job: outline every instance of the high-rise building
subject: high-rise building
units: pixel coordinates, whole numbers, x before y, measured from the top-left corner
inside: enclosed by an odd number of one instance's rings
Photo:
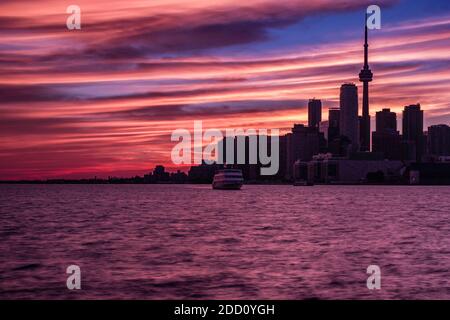
[[[371,82],[373,78],[373,74],[369,68],[368,59],[368,30],[366,21],[368,20],[366,15],[365,24],[365,32],[364,55],[364,63],[363,68],[360,72],[359,76],[359,80],[363,83],[363,90],[362,111],[362,115],[360,119],[360,151],[370,151],[370,124],[369,101],[369,82]]]
[[[311,127],[307,127],[301,124],[295,124],[292,129],[292,133],[288,133],[286,136],[286,148],[287,152],[286,159],[286,178],[291,179],[293,175],[293,168],[295,161],[299,160],[303,161],[307,161],[311,160],[313,156],[325,151],[325,141],[324,134],[320,132],[318,128]]]
[[[396,113],[390,111],[390,109],[384,109],[376,113],[376,131],[372,133],[372,151],[378,153],[383,153],[385,159],[394,160],[401,160],[402,156],[401,149],[402,149],[401,142],[401,138],[399,133],[397,130],[397,122]]]
[[[277,175],[276,176],[277,179],[282,180],[286,178],[286,174],[287,156],[287,135],[283,135],[279,137],[279,170]]]
[[[321,121],[319,124],[319,131],[324,134],[325,139],[329,140],[328,139],[329,122],[330,121]]]
[[[391,112],[390,109],[382,109],[382,111],[378,111],[376,114],[376,130],[377,132],[388,131],[397,131],[397,119],[396,114],[395,112]]]
[[[340,127],[340,135],[347,137],[350,141],[351,145],[351,150],[348,151],[359,151],[359,129],[358,106],[358,91],[356,85],[352,83],[346,83],[341,86],[340,93],[340,119],[339,123]]]
[[[322,119],[322,105],[321,100],[314,99],[310,99],[308,105],[308,126],[311,127],[319,127],[319,125]]]
[[[428,143],[428,154],[432,156],[450,156],[450,126],[442,124],[440,125],[433,125],[428,128],[428,137],[427,135]]]
[[[329,122],[328,127],[328,133],[327,137],[328,143],[339,137],[340,133],[340,124],[339,126],[340,120],[340,109],[338,108],[331,108],[329,109],[328,122]]]
[[[402,139],[409,143],[414,144],[415,148],[415,156],[413,160],[420,162],[424,153],[425,139],[423,132],[423,110],[421,110],[420,104],[405,106],[403,113],[403,117],[402,124],[403,122],[402,134],[403,132]]]

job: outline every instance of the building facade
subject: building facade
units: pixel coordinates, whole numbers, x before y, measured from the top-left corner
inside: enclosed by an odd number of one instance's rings
[[[354,152],[359,150],[359,129],[358,106],[358,91],[356,85],[352,83],[346,83],[341,86],[340,93],[340,119],[339,123],[340,127],[340,135],[347,137],[350,141],[350,152]]]
[[[423,156],[425,152],[425,136],[423,132],[424,125],[423,124],[424,119],[423,112],[421,108],[420,104],[405,106],[403,113],[403,117],[402,122],[403,126],[402,131],[402,138],[406,143],[413,144],[415,149],[415,153],[413,161],[421,162]]]
[[[319,127],[319,125],[322,120],[322,105],[321,100],[314,99],[310,99],[308,103],[308,127]]]

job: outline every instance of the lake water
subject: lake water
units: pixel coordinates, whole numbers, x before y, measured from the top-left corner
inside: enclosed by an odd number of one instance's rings
[[[324,299],[450,299],[450,187],[346,186],[323,186],[305,187],[281,186],[244,186],[241,191],[218,191],[206,185],[0,185],[0,298],[7,299]],[[66,286],[66,267],[73,264],[81,267],[81,290],[68,290]],[[368,265],[378,265],[381,269],[381,290],[368,290],[366,284]]]

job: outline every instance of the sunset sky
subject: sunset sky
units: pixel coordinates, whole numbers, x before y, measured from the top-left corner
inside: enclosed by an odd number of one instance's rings
[[[362,66],[364,14],[367,5],[378,4],[382,10],[382,29],[370,31],[370,65],[375,78],[371,85],[371,115],[385,106],[399,113],[405,105],[420,103],[425,111],[425,126],[450,122],[450,2],[446,0],[383,0],[379,1],[343,0],[293,1],[283,0],[190,0],[70,0],[1,0],[0,8],[0,180],[122,176],[141,175],[149,171],[158,163],[173,169],[169,155],[175,143],[170,141],[172,131],[180,128],[193,129],[193,120],[203,120],[204,128],[278,128],[285,133],[295,123],[305,123],[307,100],[314,97],[323,100],[325,118],[328,107],[338,107],[339,86],[345,82],[358,82],[358,74]],[[82,30],[66,29],[66,7],[76,3],[81,9]]]

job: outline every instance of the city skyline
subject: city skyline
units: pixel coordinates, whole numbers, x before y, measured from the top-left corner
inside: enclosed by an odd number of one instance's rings
[[[200,37],[205,43],[181,41],[170,17],[178,17],[180,13],[169,15],[162,30],[150,28],[149,35],[158,36],[155,45],[141,33],[131,37],[130,44],[135,50],[125,51],[117,44],[123,34],[120,30],[112,30],[108,38],[96,43],[94,36],[108,29],[108,25],[126,27],[126,23],[112,14],[107,21],[102,21],[99,7],[80,1],[80,8],[89,14],[80,33],[71,33],[58,24],[60,16],[51,14],[53,9],[38,14],[52,18],[43,25],[33,18],[33,3],[2,2],[2,13],[24,5],[30,7],[1,31],[1,70],[11,75],[0,84],[2,119],[1,164],[0,179],[82,177],[143,174],[160,162],[169,168],[177,169],[170,162],[170,132],[176,128],[191,127],[194,119],[203,119],[209,128],[242,127],[252,128],[273,127],[288,132],[294,123],[307,123],[308,100],[315,97],[323,102],[323,119],[329,108],[339,107],[339,86],[345,82],[357,82],[361,63],[361,29],[340,24],[349,31],[335,34],[334,46],[324,42],[330,21],[342,21],[348,14],[360,17],[354,20],[361,26],[361,13],[370,2],[348,5],[342,1],[318,5],[290,2],[285,6],[298,14],[286,13],[271,1],[264,1],[263,10],[254,10],[262,1],[252,1],[243,15],[232,17],[237,8],[226,1],[210,10],[217,13],[228,12],[226,16],[208,15],[201,9],[202,2],[183,7],[186,11],[180,15],[189,21],[195,17],[207,17],[203,22],[193,21],[192,36]],[[399,115],[405,106],[420,103],[426,113],[425,126],[450,123],[449,94],[446,89],[450,84],[448,73],[450,40],[450,16],[404,17],[395,22],[392,17],[404,4],[400,1],[382,1],[382,30],[371,31],[371,68],[377,76],[370,89],[370,113],[374,127],[376,112],[388,107]],[[295,31],[305,27],[322,36],[316,41],[296,35]],[[253,29],[252,39],[236,35],[236,31],[246,26]],[[141,16],[143,26],[150,22],[143,18],[150,12],[139,13],[129,8],[129,19]],[[222,34],[222,43],[209,43],[204,37]],[[273,8],[278,8],[279,16],[272,21],[266,17]],[[154,9],[169,13],[170,9],[155,2]],[[75,45],[78,55],[60,53]],[[175,54],[169,40],[180,46],[181,51]],[[252,56],[251,52],[258,46],[262,54]],[[358,83],[360,106],[363,90]],[[325,23],[316,28],[314,19]],[[25,61],[31,63],[25,68],[19,68]],[[26,29],[33,20],[35,29]],[[112,8],[118,9],[120,4],[113,2]],[[231,35],[224,35],[222,30],[228,30]],[[14,40],[9,45],[3,41]]]

